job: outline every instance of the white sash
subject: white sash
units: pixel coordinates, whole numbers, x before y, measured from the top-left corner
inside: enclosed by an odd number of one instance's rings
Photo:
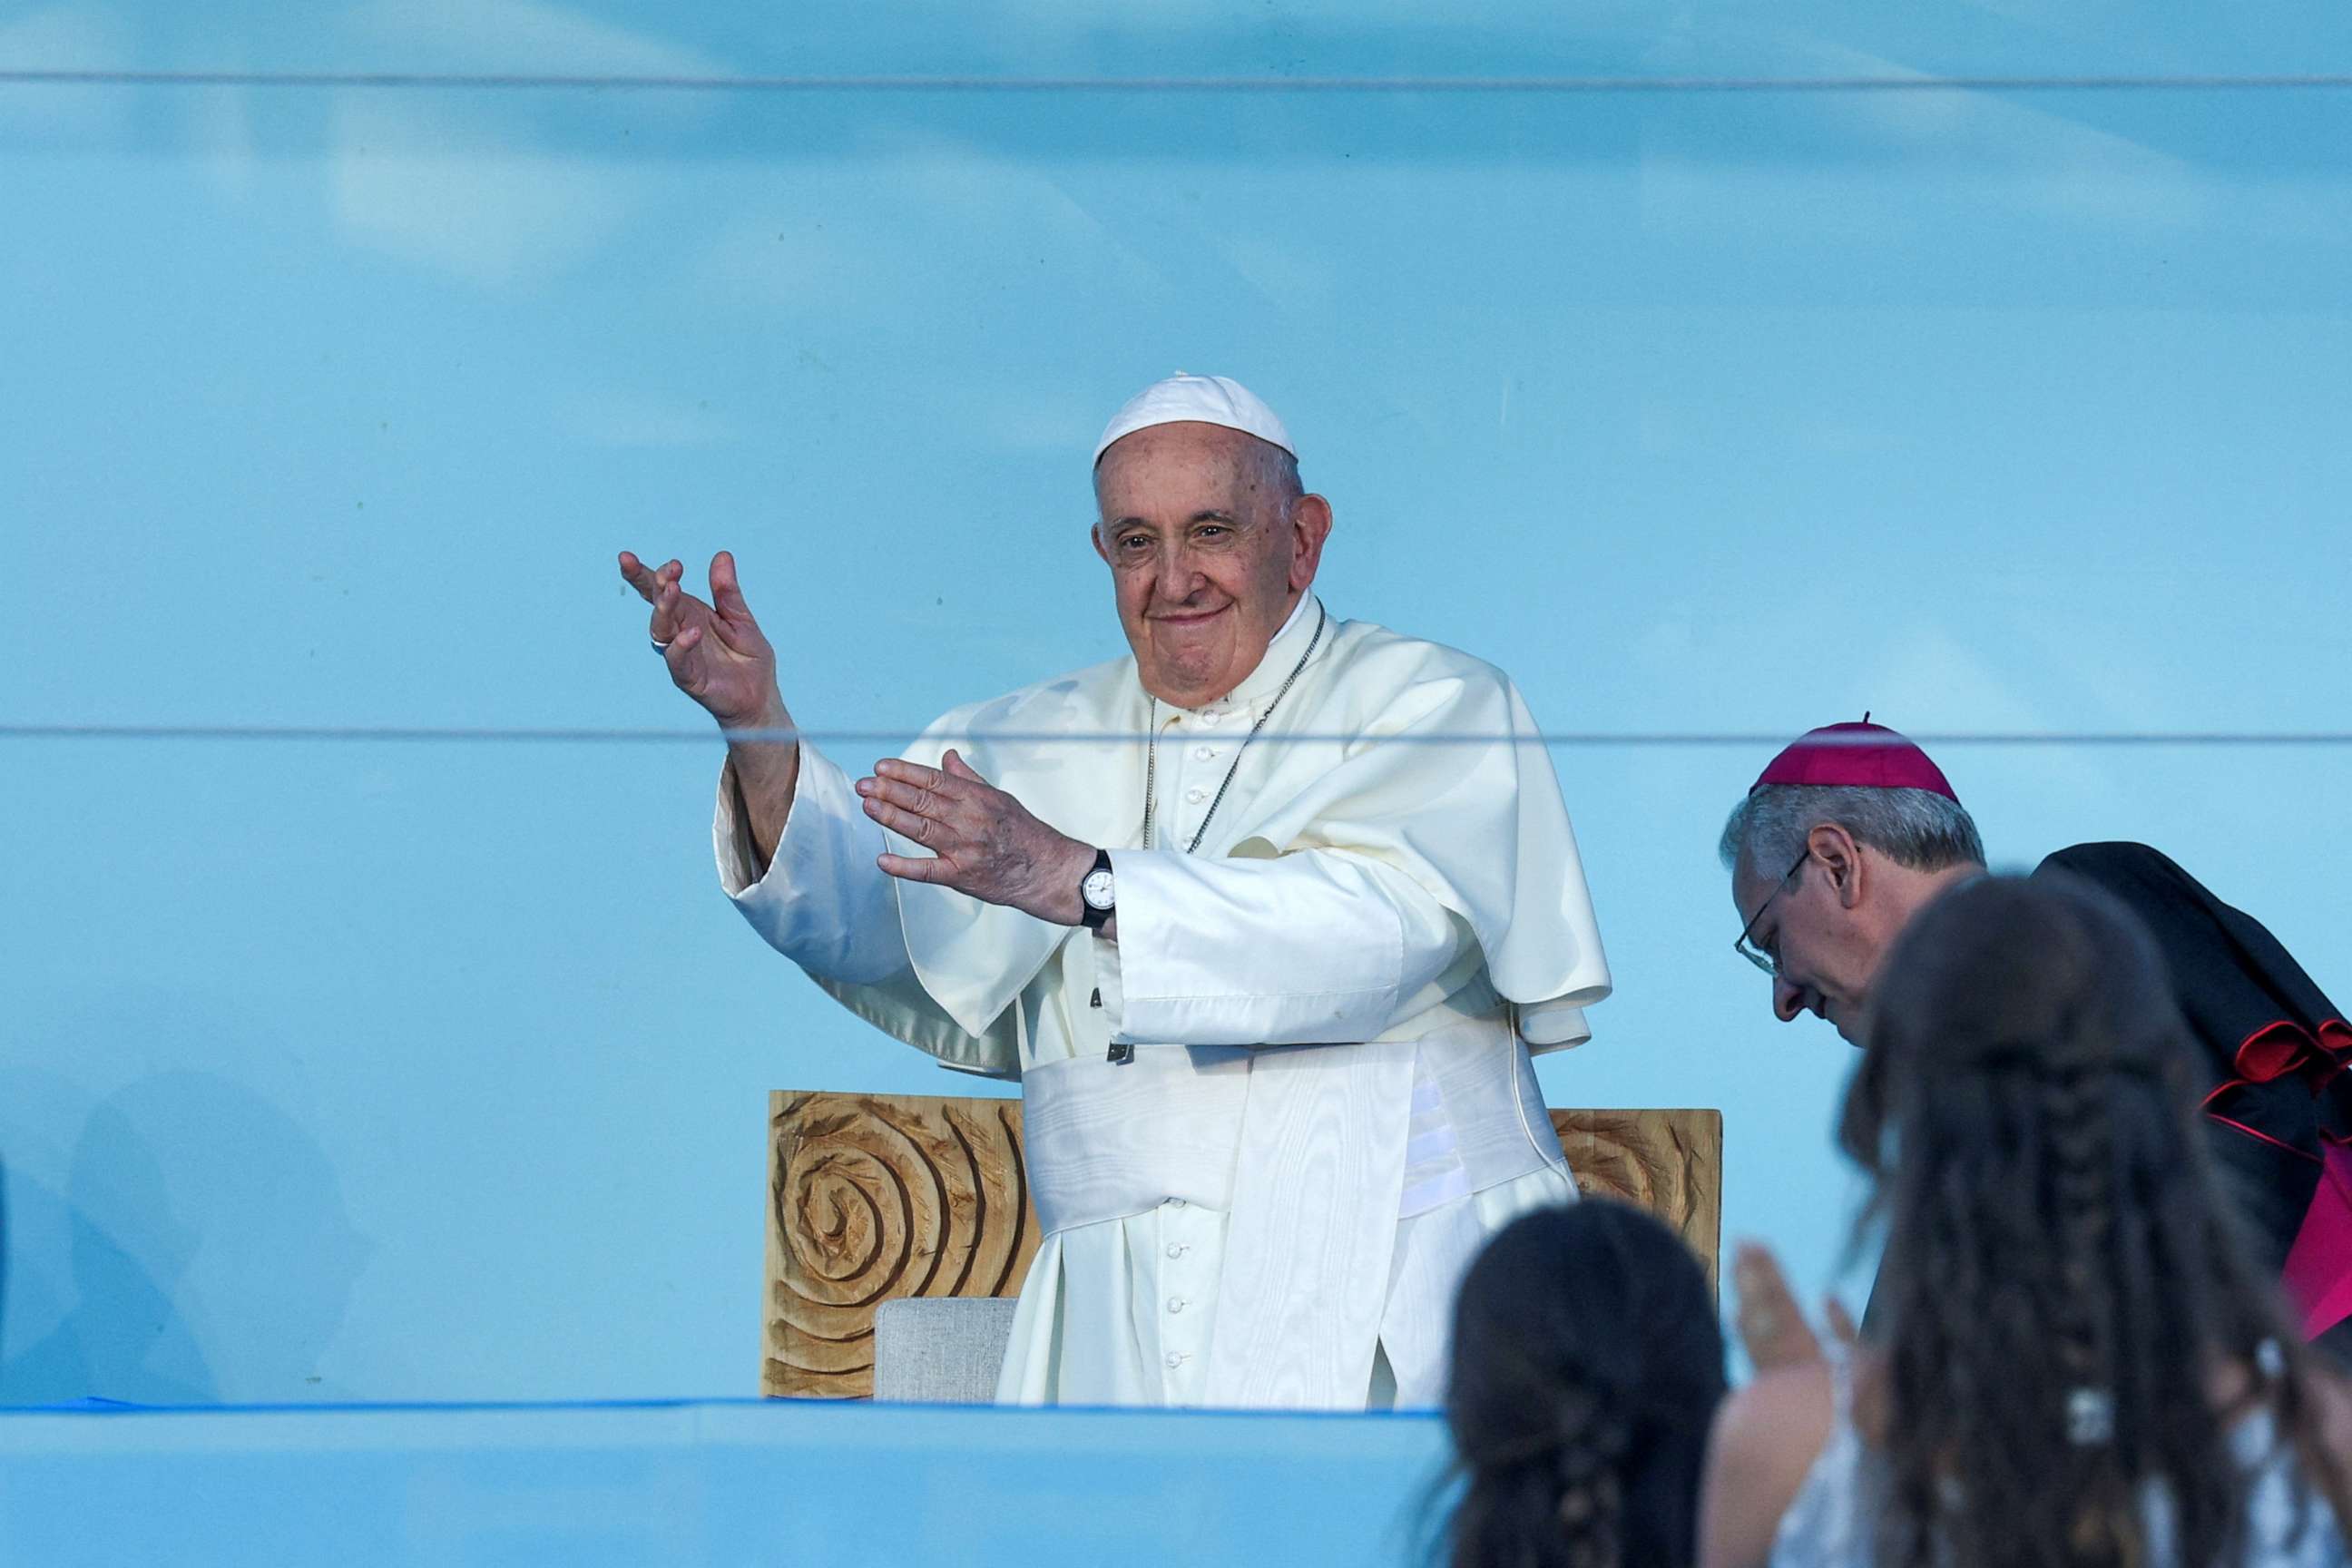
[[[1024,1165],[1045,1233],[1143,1214],[1172,1197],[1227,1213],[1227,1237],[1203,1398],[1214,1405],[1341,1407],[1360,1405],[1379,1339],[1398,1221],[1563,1161],[1527,1055],[1505,1016],[1457,1022],[1413,1041],[1287,1047],[1142,1047],[1125,1064],[1087,1057],[1036,1066],[1024,1075]]]
[[[1147,1213],[1171,1197],[1221,1212],[1230,1208],[1253,1051],[1244,1047],[1141,1047],[1131,1061],[1115,1064],[1094,1055],[1033,1066],[1023,1075],[1024,1164],[1045,1234]]]

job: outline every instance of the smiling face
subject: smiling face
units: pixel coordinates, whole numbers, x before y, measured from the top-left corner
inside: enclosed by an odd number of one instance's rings
[[[1248,677],[1314,577],[1332,516],[1323,498],[1299,492],[1286,453],[1244,433],[1205,423],[1180,422],[1138,429],[1112,445],[1097,463],[1096,549],[1112,568],[1118,611],[1146,690],[1161,700],[1191,709],[1224,697]]]

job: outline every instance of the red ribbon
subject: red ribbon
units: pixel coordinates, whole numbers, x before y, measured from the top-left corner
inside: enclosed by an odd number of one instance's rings
[[[2315,1031],[2291,1021],[2280,1020],[2254,1032],[2238,1047],[2233,1062],[2237,1078],[2221,1087],[2225,1090],[2241,1083],[2267,1084],[2294,1072],[2305,1077],[2315,1095],[2323,1091],[2337,1075],[2352,1066],[2352,1027],[2339,1018],[2322,1023]]]
[[[2352,1316],[2352,1150],[2346,1138],[2323,1131],[2322,1178],[2286,1260],[2281,1279],[2296,1309],[2305,1338],[2313,1339]],[[2233,1056],[2234,1077],[2208,1095],[2205,1105],[2215,1119],[2271,1143],[2278,1142],[2211,1111],[2215,1102],[2232,1090],[2299,1074],[2315,1097],[2352,1065],[2352,1026],[2340,1018],[2324,1021],[2315,1030],[2285,1019],[2266,1026],[2248,1037]]]

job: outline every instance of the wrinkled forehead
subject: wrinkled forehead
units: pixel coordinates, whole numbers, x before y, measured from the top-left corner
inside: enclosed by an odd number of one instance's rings
[[[1207,423],[1176,422],[1134,431],[1108,447],[1096,465],[1093,482],[1101,513],[1107,521],[1130,515],[1149,518],[1167,511],[1182,517],[1199,510],[1245,505],[1272,483],[1275,464],[1267,459],[1279,449],[1244,432]]]

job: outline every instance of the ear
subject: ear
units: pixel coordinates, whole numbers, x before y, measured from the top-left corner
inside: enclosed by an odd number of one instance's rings
[[[1287,585],[1293,593],[1302,593],[1310,585],[1318,570],[1321,552],[1333,525],[1333,512],[1328,501],[1318,494],[1309,493],[1300,497],[1289,507],[1292,538]]]
[[[1089,528],[1089,539],[1097,556],[1108,565],[1111,564],[1111,558],[1105,541],[1101,521],[1097,520]]]
[[[1865,871],[1862,848],[1844,827],[1833,824],[1818,824],[1808,834],[1807,845],[1814,858],[1822,863],[1832,889],[1843,909],[1853,910],[1861,904]]]

